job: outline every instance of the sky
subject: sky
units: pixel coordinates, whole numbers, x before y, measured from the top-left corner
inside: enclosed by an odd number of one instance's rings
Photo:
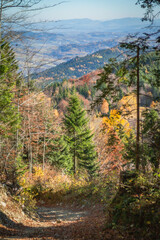
[[[49,9],[49,8],[39,12],[37,16],[36,14],[36,19],[43,20],[53,20],[74,19],[87,18],[97,20],[106,20],[123,18],[130,17],[138,17],[142,18],[144,11],[145,10],[141,9],[140,5],[135,5],[135,4],[137,0],[68,0],[64,1],[63,3],[59,5]],[[46,0],[40,5],[49,5],[61,2],[57,0]]]

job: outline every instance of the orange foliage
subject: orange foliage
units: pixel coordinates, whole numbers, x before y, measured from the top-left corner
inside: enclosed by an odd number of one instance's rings
[[[84,85],[86,82],[89,86],[89,84],[95,84],[98,78],[99,78],[99,74],[103,71],[101,70],[94,70],[96,71],[92,71],[92,72],[85,75],[77,79],[69,79],[69,82],[74,83],[76,87],[77,86],[80,85]]]
[[[97,130],[95,134],[95,139],[96,149],[98,153],[98,158],[100,165],[100,170],[103,175],[107,175],[109,171],[115,170],[119,171],[123,169],[123,164],[125,163],[123,159],[122,152],[123,148],[123,144],[120,139],[117,133],[117,132],[114,131],[113,127],[110,127],[110,130],[106,129],[103,124],[102,122],[97,129]],[[111,144],[111,137],[115,138],[114,139],[114,140]]]
[[[122,171],[126,162],[123,158],[123,154],[122,153],[124,149],[124,144],[122,142],[126,140],[125,136],[130,136],[131,130],[130,126],[127,120],[123,119],[123,117],[119,114],[118,110],[111,110],[110,115],[110,117],[104,117],[102,121],[101,125],[96,133],[95,140],[97,146],[98,156],[100,164],[100,168],[102,173],[105,174],[114,169],[115,170]],[[120,135],[121,131],[123,131],[124,135],[124,136],[121,140]]]
[[[118,103],[118,108],[121,112],[122,111],[123,114],[127,116],[128,115],[129,115],[128,118],[131,118],[131,116],[135,116],[136,112],[136,107],[137,103],[136,96],[134,93],[128,96],[124,96]]]
[[[90,101],[83,96],[78,93],[77,94],[79,99],[83,102],[84,106],[85,109],[89,109],[90,105]]]
[[[65,100],[63,99],[59,102],[58,107],[60,111],[60,112],[65,113],[67,109],[68,105],[68,102]]]
[[[101,113],[103,114],[107,114],[109,111],[109,106],[108,102],[104,99],[101,107]]]

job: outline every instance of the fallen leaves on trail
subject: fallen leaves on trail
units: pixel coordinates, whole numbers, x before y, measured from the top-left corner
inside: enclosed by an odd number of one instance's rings
[[[22,225],[19,229],[19,225],[12,227],[4,226],[0,225],[0,235],[3,239],[7,239],[7,237],[12,237],[12,240],[21,239],[25,239],[40,240],[44,239],[49,240],[49,239],[56,240],[85,240],[106,240],[112,239],[116,240],[116,234],[112,230],[105,232],[104,229],[105,220],[105,216],[103,212],[102,206],[97,205],[94,209],[92,208],[88,209],[87,213],[85,216],[77,218],[74,219],[74,214],[81,212],[83,212],[79,209],[68,209],[67,211],[67,206],[61,208],[61,212],[62,216],[61,220],[58,218],[56,222],[52,221],[57,217],[52,212],[53,208],[46,208],[48,211],[48,215],[41,212],[40,222],[31,221],[31,220],[27,222],[27,226]],[[67,220],[63,216],[63,209],[66,217],[66,211],[73,213],[73,219],[65,221]],[[57,206],[57,212],[60,210]],[[87,212],[83,210],[85,213]]]

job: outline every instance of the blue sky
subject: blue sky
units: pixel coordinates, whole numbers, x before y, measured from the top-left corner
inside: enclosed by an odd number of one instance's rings
[[[135,4],[137,0],[65,0],[67,1],[53,8],[44,10],[40,12],[39,13],[39,19],[56,20],[68,19],[81,18],[86,18],[102,20],[116,19],[120,18],[129,17],[142,17],[145,10],[141,9],[140,5],[135,5]],[[43,5],[48,5],[56,3],[58,3],[58,0],[45,0]]]

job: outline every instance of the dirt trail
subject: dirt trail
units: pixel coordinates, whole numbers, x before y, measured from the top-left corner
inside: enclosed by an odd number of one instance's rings
[[[88,214],[88,212],[83,210],[77,211],[79,210],[74,211],[73,209],[70,209],[62,207],[54,207],[50,208],[44,207],[40,207],[42,208],[39,208],[37,212],[38,212],[39,218],[40,216],[41,221],[51,221],[52,223],[61,222],[71,222],[80,220],[82,218],[87,216]]]
[[[105,220],[105,216],[101,206],[97,205],[89,209],[84,209],[86,210],[76,208],[76,209],[70,206],[39,207],[38,211],[39,219],[40,220],[36,221],[31,220],[24,225],[20,224],[15,224],[15,222],[13,226],[11,222],[9,226],[0,225],[0,236],[2,236],[0,239],[7,240],[11,239],[16,240],[28,239],[39,240],[45,239],[46,240],[80,240],[82,239],[87,240],[93,240],[118,239],[112,236],[112,232],[107,232],[107,233],[103,231]]]

